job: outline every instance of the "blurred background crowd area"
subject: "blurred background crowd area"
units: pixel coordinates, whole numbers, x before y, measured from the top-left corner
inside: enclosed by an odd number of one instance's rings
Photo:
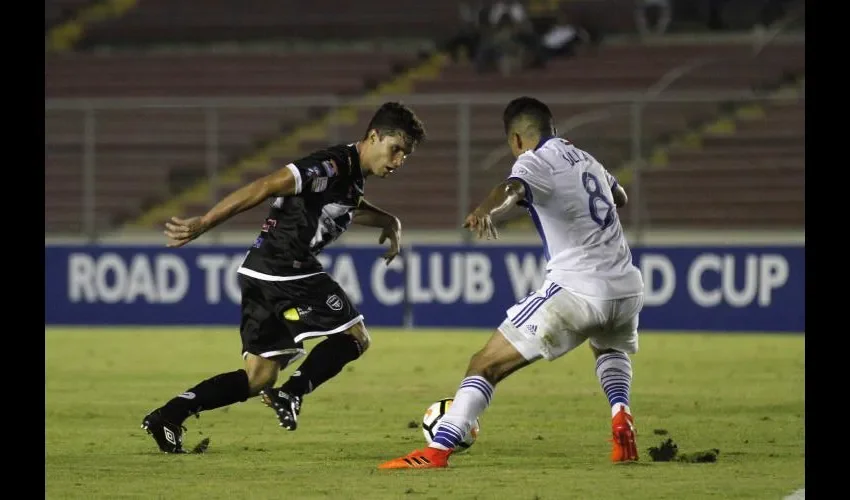
[[[805,9],[802,0],[539,0],[535,1],[377,0],[352,4],[337,0],[45,0],[45,226],[47,235],[80,236],[89,240],[157,230],[172,215],[198,214],[231,189],[326,144],[359,140],[376,104],[397,98],[412,106],[425,123],[429,138],[396,177],[367,184],[366,196],[399,216],[409,230],[457,231],[463,214],[510,170],[500,113],[509,99],[523,94],[544,98],[554,111],[561,133],[602,161],[630,191],[631,204],[620,214],[627,229],[744,230],[804,230]],[[256,232],[268,207],[261,206],[228,222],[228,229]],[[520,231],[531,228],[518,209],[502,226]]]

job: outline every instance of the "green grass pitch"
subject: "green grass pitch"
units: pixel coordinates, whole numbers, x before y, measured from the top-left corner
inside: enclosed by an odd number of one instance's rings
[[[187,420],[186,448],[209,436],[211,443],[206,454],[175,456],[162,454],[139,426],[145,413],[208,376],[241,367],[239,336],[235,329],[46,329],[45,415],[46,498],[229,499],[519,499],[778,499],[804,486],[804,343],[803,335],[641,334],[641,351],[633,357],[635,371],[631,404],[635,416],[641,462],[627,466],[608,463],[610,411],[595,376],[591,352],[585,345],[554,362],[541,361],[515,374],[498,386],[491,406],[482,416],[479,440],[468,453],[452,457],[448,470],[377,471],[376,465],[424,444],[422,431],[407,424],[419,421],[430,402],[454,395],[469,358],[491,334],[484,331],[405,331],[373,329],[373,348],[306,399],[297,432],[281,430],[272,412],[256,398]],[[646,449],[672,437],[682,452],[720,449],[717,463],[652,462]],[[654,434],[663,428],[668,436]]]

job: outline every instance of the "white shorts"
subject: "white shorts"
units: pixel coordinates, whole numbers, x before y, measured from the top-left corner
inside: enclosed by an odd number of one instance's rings
[[[552,281],[546,280],[542,287],[507,310],[507,317],[499,327],[500,332],[528,361],[542,356],[548,360],[554,360],[579,346],[588,338],[594,347],[601,350],[612,349],[632,354],[638,351],[638,317],[643,305],[643,294],[624,298],[605,300],[580,295],[563,288]]]

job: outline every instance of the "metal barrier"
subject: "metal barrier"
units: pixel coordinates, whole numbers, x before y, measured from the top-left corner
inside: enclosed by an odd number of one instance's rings
[[[425,121],[434,120],[438,127],[454,123],[455,133],[424,146],[413,156],[427,158],[441,148],[451,148],[457,152],[457,190],[451,203],[456,204],[459,221],[472,199],[472,178],[483,183],[495,163],[504,159],[500,119],[503,106],[517,96],[496,94],[482,95],[441,94],[437,95],[409,95],[347,100],[334,96],[288,98],[156,99],[45,99],[46,198],[64,197],[67,202],[58,209],[69,211],[60,222],[46,222],[46,233],[85,234],[94,242],[103,232],[115,229],[107,220],[112,210],[137,211],[143,199],[134,200],[128,193],[126,206],[114,207],[105,205],[104,190],[116,188],[141,193],[144,183],[156,183],[149,191],[156,196],[172,195],[169,176],[186,165],[201,165],[214,199],[222,179],[233,173],[224,169],[236,158],[256,150],[252,133],[243,128],[264,119],[272,131],[279,118],[288,116],[309,117],[312,110],[337,110],[316,135],[305,135],[305,142],[334,142],[359,138],[361,120],[383,101],[400,100],[413,107]],[[647,119],[660,120],[648,104],[673,116],[678,105],[795,101],[805,97],[798,95],[766,95],[755,91],[724,92],[669,91],[612,93],[538,95],[550,106],[560,122],[559,133],[569,133],[580,147],[584,146],[614,171],[627,163],[640,169],[649,137]],[[115,147],[128,146],[119,184],[117,180],[119,166],[107,162],[116,157]],[[639,211],[641,204],[641,186],[637,181],[630,188],[630,197]],[[172,144],[172,157],[163,156],[162,144]],[[618,137],[615,129],[627,125],[628,137]],[[635,212],[631,222],[640,224],[640,212]],[[673,122],[665,134],[679,131]],[[280,155],[294,154],[282,148]]]

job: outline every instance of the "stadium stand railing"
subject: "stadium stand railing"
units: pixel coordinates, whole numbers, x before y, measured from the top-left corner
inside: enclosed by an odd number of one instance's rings
[[[48,57],[46,68],[46,95],[54,97],[77,97],[78,109],[48,109],[45,116],[46,172],[51,178],[65,180],[46,186],[52,220],[48,227],[62,226],[69,230],[80,230],[80,218],[66,208],[79,203],[81,184],[79,173],[83,162],[86,127],[86,119],[90,119],[96,139],[99,190],[109,189],[113,197],[99,202],[98,213],[97,227],[111,227],[137,214],[140,209],[190,189],[197,179],[205,179],[210,157],[204,107],[174,106],[156,109],[93,109],[98,101],[93,96],[120,98],[132,97],[153,98],[165,94],[187,98],[201,91],[208,97],[242,95],[276,95],[285,91],[297,105],[299,96],[314,95],[319,91],[331,96],[320,106],[286,106],[240,109],[216,107],[215,160],[220,167],[240,162],[268,165],[268,151],[288,148],[287,144],[274,141],[277,133],[299,130],[302,135],[316,134],[315,129],[301,125],[327,112],[344,94],[359,95],[366,76],[376,79],[391,78],[394,64],[410,56],[351,53],[321,55],[306,53],[283,55],[188,56],[151,55],[147,56],[74,54]],[[301,80],[291,78],[296,72]]]

